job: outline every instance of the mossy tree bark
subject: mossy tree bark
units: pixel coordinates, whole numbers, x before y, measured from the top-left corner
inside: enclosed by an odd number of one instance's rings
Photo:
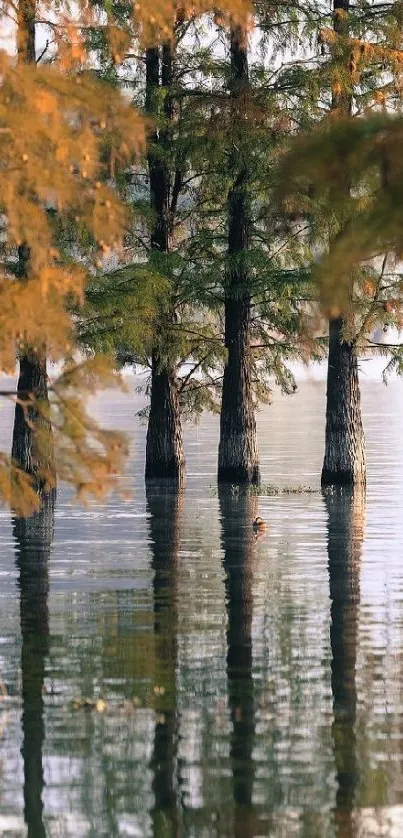
[[[366,478],[365,451],[365,441],[362,423],[358,369],[358,360],[354,342],[347,342],[344,337],[345,322],[343,317],[335,317],[329,321],[329,343],[327,387],[325,451],[322,473],[322,485],[348,485],[365,484]],[[334,29],[341,36],[348,36],[348,14],[350,7],[350,0],[334,0]],[[342,116],[347,116],[351,114],[352,101],[351,90],[338,90],[333,96],[332,108]],[[345,183],[346,194],[349,190],[349,184]]]
[[[259,479],[258,453],[252,387],[252,360],[250,340],[251,308],[251,296],[248,272],[247,256],[250,243],[251,213],[249,187],[249,175],[246,154],[242,152],[242,136],[237,146],[236,135],[247,130],[248,123],[245,119],[246,98],[249,85],[247,34],[241,26],[232,28],[230,37],[231,75],[230,92],[232,100],[232,115],[234,123],[234,138],[230,161],[232,185],[228,195],[228,250],[229,264],[225,302],[225,344],[228,354],[224,371],[220,426],[220,437],[218,459],[218,481],[242,484],[256,483]]]
[[[158,325],[159,331],[151,359],[151,397],[146,446],[145,479],[163,478],[176,479],[179,483],[183,478],[185,464],[179,394],[174,363],[164,347],[164,335],[175,316],[173,303],[166,311],[161,313]],[[154,225],[151,236],[151,250],[158,258],[158,254],[169,254],[171,244],[174,208],[171,201],[171,176],[165,155],[170,138],[173,115],[173,105],[170,93],[173,79],[173,58],[172,47],[167,44],[161,47],[151,48],[146,51],[146,111],[155,117],[160,106],[158,98],[162,91],[164,95],[164,127],[152,137],[148,158],[150,189],[150,201],[154,217]]]

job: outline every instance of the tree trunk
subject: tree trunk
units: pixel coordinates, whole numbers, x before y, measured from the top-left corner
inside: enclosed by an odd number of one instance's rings
[[[323,485],[348,485],[365,484],[366,477],[365,464],[365,442],[361,416],[359,379],[358,378],[358,362],[355,347],[343,339],[342,334],[344,323],[342,317],[329,321],[329,344],[327,390],[325,452],[321,481]]]
[[[46,358],[35,355],[32,359],[25,355],[20,358],[20,371],[17,388],[18,400],[15,410],[12,445],[12,458],[15,464],[33,478],[35,487],[38,493],[52,493],[55,482],[53,442],[51,426],[43,412],[48,410],[48,395],[46,365]]]
[[[239,484],[259,483],[259,471],[255,416],[252,396],[250,350],[249,343],[250,299],[227,299],[225,306],[225,342],[228,352],[228,357],[224,373],[220,426],[220,437],[218,461],[218,481]]]
[[[52,431],[50,423],[46,417],[49,411],[46,355],[44,346],[42,351],[23,354],[20,358],[20,369],[17,387],[17,401],[15,410],[12,445],[12,459],[17,466],[32,477],[36,491],[41,494],[48,492],[53,493],[56,480],[55,476]],[[18,274],[22,282],[27,278],[29,269],[29,249],[22,244],[19,249]]]
[[[333,701],[333,716],[332,735],[337,784],[335,813],[336,835],[342,837],[355,834],[353,826],[354,811],[359,780],[359,769],[356,744],[357,693],[356,680],[356,670],[360,598],[360,564],[361,548],[364,532],[365,506],[365,490],[340,490],[324,494],[328,518],[328,559],[331,611],[330,637],[332,654],[331,667],[331,677]]]
[[[164,344],[165,334],[175,316],[173,306],[171,311],[161,313],[158,325],[157,341],[152,353],[151,396],[147,436],[145,475],[146,479],[163,478],[175,479],[180,482],[183,478],[185,465],[179,395],[173,362],[167,359]],[[172,47],[166,44],[159,48],[148,49],[146,53],[146,109],[154,118],[158,111],[158,93],[161,88],[165,89],[164,112],[165,127],[152,137],[152,146],[148,155],[148,161],[150,185],[150,201],[154,216],[154,225],[151,236],[151,249],[154,254],[168,254],[170,250],[172,227],[170,200],[171,182],[170,173],[163,155],[169,142],[173,115],[172,99],[168,91],[172,84]],[[161,151],[155,150],[158,143]]]
[[[234,27],[231,32],[231,92],[233,111],[234,128],[241,136],[237,145],[235,133],[230,162],[233,184],[228,196],[228,242],[229,272],[226,288],[225,313],[225,345],[228,353],[224,371],[220,427],[220,437],[218,459],[218,481],[242,484],[257,483],[259,479],[258,453],[252,389],[252,359],[250,343],[251,301],[247,260],[250,238],[251,215],[249,189],[249,175],[246,156],[241,149],[242,135],[248,128],[245,119],[245,94],[249,86],[249,79],[246,32],[240,27]]]
[[[346,342],[343,337],[345,323],[342,316],[329,321],[329,345],[327,387],[325,451],[322,473],[322,485],[345,485],[366,484],[365,452],[365,443],[361,413],[358,371],[358,361],[354,345]],[[349,31],[348,16],[350,5],[348,0],[334,0],[334,29],[340,35],[346,37]],[[350,116],[352,104],[351,90],[339,89],[333,93],[332,109],[342,116]],[[348,196],[350,185],[346,183],[345,188]]]
[[[36,64],[35,37],[36,9],[36,0],[19,0],[17,11],[17,33],[16,31],[18,63],[23,64]]]
[[[34,405],[24,412],[21,402],[29,403],[32,398],[41,402],[43,408],[47,411],[49,406],[47,379],[46,350],[44,346],[39,353],[31,352],[20,356],[20,370],[17,388],[17,397],[20,404],[16,403],[13,433],[12,450],[12,457],[16,464],[34,479],[36,490],[41,493],[47,485],[55,483],[52,434],[50,423],[45,418],[42,412]],[[17,12],[17,50],[19,63],[36,65],[35,40],[36,0],[20,0]],[[29,275],[30,250],[23,242],[18,249],[17,275],[21,281],[26,281]]]
[[[24,767],[24,814],[28,838],[45,838],[46,833],[43,821],[43,804],[42,797],[44,785],[43,760],[43,746],[45,738],[43,693],[45,674],[45,664],[48,653],[49,635],[48,594],[49,590],[48,567],[53,535],[54,513],[54,498],[47,498],[39,512],[29,518],[16,518],[13,522],[13,535],[15,540],[16,562],[19,573],[21,633],[22,637],[21,660],[22,684],[22,727],[23,739],[21,751]]]
[[[152,360],[151,400],[146,445],[146,464],[145,475],[146,479],[167,478],[181,482],[184,470],[183,441],[183,436],[179,402],[179,395],[173,368],[169,369],[167,365],[161,366],[157,355],[153,355]]]

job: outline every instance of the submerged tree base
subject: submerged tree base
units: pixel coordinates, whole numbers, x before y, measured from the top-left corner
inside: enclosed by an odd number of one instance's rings
[[[55,488],[47,492],[40,495],[40,506],[38,510],[31,515],[25,517],[17,516],[13,516],[13,534],[20,551],[31,552],[35,554],[50,551],[50,546],[53,538],[54,524],[54,517],[57,493]]]
[[[329,326],[329,350],[327,384],[325,452],[321,480],[322,486],[365,486],[366,480],[365,451],[365,439],[361,414],[360,392],[358,370],[358,359],[355,345],[344,339],[345,322],[341,316],[330,321]]]
[[[366,484],[366,478],[365,469],[359,474],[355,474],[350,470],[334,470],[323,467],[321,477],[321,483],[322,487],[336,486],[343,487],[353,487],[355,486],[365,488]]]
[[[258,465],[252,466],[250,468],[239,466],[218,466],[217,482],[221,484],[260,486],[260,470]]]
[[[183,450],[183,433],[180,409],[179,394],[175,378],[175,372],[172,366],[162,365],[159,356],[154,353],[152,361],[151,400],[147,434],[146,451],[145,480],[161,479],[174,480],[180,483],[184,480],[185,462]]]
[[[178,463],[176,460],[169,463],[147,463],[145,471],[145,479],[148,484],[161,481],[168,485],[171,484],[180,487],[184,483],[185,477],[185,462]]]
[[[38,506],[37,514],[53,510],[56,496],[56,477],[52,426],[49,419],[50,411],[47,380],[46,357],[44,353],[40,356],[24,356],[20,358],[20,372],[17,388],[18,399],[15,408],[11,456],[12,454],[11,492],[10,503],[15,515],[26,515]],[[23,489],[22,479],[17,477],[18,471],[25,473],[29,482]],[[36,526],[37,522],[34,518],[27,518],[27,528]]]

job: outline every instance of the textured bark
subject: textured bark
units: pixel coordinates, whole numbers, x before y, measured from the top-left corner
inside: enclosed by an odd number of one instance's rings
[[[349,22],[350,0],[333,0],[333,26],[336,33],[343,38],[348,37],[349,33]],[[337,110],[340,115],[344,117],[351,115],[352,109],[352,99],[351,90],[340,84],[335,91],[333,87],[332,94],[332,111]],[[345,67],[347,75],[349,72],[349,68]]]
[[[322,473],[322,485],[346,485],[365,484],[366,478],[365,455],[365,441],[362,423],[358,371],[358,361],[354,345],[343,340],[344,321],[341,317],[333,319],[329,322],[329,345],[327,389],[325,451]],[[349,31],[348,14],[350,6],[348,0],[334,0],[334,29],[340,36],[347,36]],[[350,116],[352,103],[351,92],[343,89],[333,93],[332,108],[342,116]],[[349,193],[350,185],[347,181],[344,186],[347,197]]]
[[[228,353],[224,371],[220,426],[220,437],[218,459],[218,481],[244,484],[259,482],[258,453],[252,389],[252,359],[250,343],[251,302],[246,256],[250,242],[251,211],[248,185],[249,177],[247,161],[234,142],[230,163],[233,184],[228,196],[228,241],[229,273],[226,288],[225,313],[225,345]],[[242,28],[236,27],[231,30],[231,93],[233,104],[233,117],[237,130],[247,130],[247,123],[243,127],[244,115],[244,97],[249,84],[249,79],[246,34]]]
[[[359,765],[356,744],[357,691],[356,674],[360,597],[360,566],[361,548],[364,532],[365,506],[365,490],[339,489],[325,495],[328,520],[328,561],[331,609],[330,637],[332,654],[331,675],[334,719],[332,729],[333,746],[337,784],[335,815],[337,834],[341,838],[355,835],[353,816],[356,794],[359,781]]]
[[[43,691],[45,675],[45,662],[48,654],[49,636],[48,596],[49,589],[48,566],[53,535],[54,513],[54,498],[49,496],[39,512],[30,518],[23,519],[19,518],[13,520],[13,535],[15,540],[16,562],[19,573],[21,632],[22,638],[21,660],[22,682],[22,727],[23,739],[21,752],[24,766],[24,813],[28,838],[45,838],[46,832],[43,821],[43,807],[42,796],[44,785],[42,754],[45,737]]]
[[[161,340],[161,344],[156,343],[152,356],[151,395],[147,437],[145,475],[146,479],[174,478],[181,482],[183,478],[185,465],[179,395],[174,366],[164,356],[159,347],[164,344],[164,332],[174,318],[174,308],[170,311],[161,313],[157,338]],[[170,250],[172,227],[172,222],[170,202],[171,180],[170,173],[163,156],[151,149],[148,155],[148,162],[150,186],[150,201],[154,216],[154,225],[151,236],[151,250],[157,253],[168,254]],[[146,109],[151,115],[156,113],[156,97],[161,86],[168,91],[172,84],[172,49],[168,44],[158,48],[148,49],[146,55]],[[172,99],[169,94],[165,97],[164,106],[165,129],[152,137],[154,147],[159,144],[163,152],[169,141],[170,125],[173,115]]]
[[[366,477],[365,462],[365,442],[361,414],[358,363],[355,346],[343,340],[342,333],[344,323],[341,317],[329,322],[329,345],[326,416],[325,454],[322,472],[322,485],[348,485],[365,484]]]
[[[219,500],[221,523],[221,538],[225,576],[227,619],[227,675],[229,704],[232,726],[230,749],[232,766],[233,795],[235,808],[234,831],[235,838],[252,838],[258,827],[253,805],[253,791],[255,776],[253,753],[256,739],[255,724],[252,635],[253,599],[254,534],[252,524],[257,511],[257,499],[246,491],[235,496],[222,485],[219,490]]]
[[[154,609],[155,659],[156,664],[155,683],[165,687],[164,695],[156,698],[157,719],[155,726],[152,763],[154,800],[153,817],[155,836],[163,835],[169,838],[180,838],[182,832],[180,810],[178,767],[178,731],[176,674],[178,658],[178,593],[177,586],[179,538],[179,527],[181,496],[177,491],[176,481],[147,483],[146,493],[149,516],[149,531],[152,554]]]
[[[36,64],[35,39],[36,5],[36,0],[19,0],[17,11],[17,48],[18,62],[24,64]]]
[[[176,383],[174,370],[169,368],[165,365],[160,365],[158,356],[153,355],[152,363],[151,400],[146,445],[146,464],[145,475],[146,479],[169,478],[181,483],[184,475],[183,434],[180,414],[179,395]]]
[[[220,437],[218,461],[218,481],[234,483],[257,483],[259,479],[259,469],[255,419],[252,393],[250,348],[249,343],[250,299],[237,300],[227,299],[225,306],[225,342],[228,353],[228,357],[224,373],[220,426]]]
[[[41,359],[37,354],[32,359],[27,355],[20,357],[20,371],[17,388],[19,403],[16,404],[14,421],[12,445],[12,459],[23,470],[33,478],[35,487],[38,493],[43,493],[48,485],[55,483],[53,440],[51,426],[42,413],[43,409],[47,410],[49,405],[45,354]]]

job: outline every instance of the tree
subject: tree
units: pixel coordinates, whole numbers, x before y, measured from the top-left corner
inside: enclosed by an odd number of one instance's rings
[[[350,484],[365,483],[366,478],[365,459],[365,442],[361,415],[357,352],[355,341],[346,339],[346,322],[342,314],[329,317],[329,341],[326,414],[325,452],[321,478],[322,485],[335,484]],[[332,97],[332,111],[339,116],[347,116],[351,115],[352,99],[352,78],[345,83],[336,82],[333,86]],[[334,0],[334,31],[342,38],[348,37],[348,24],[349,0]],[[349,183],[345,181],[344,186],[347,196],[349,191]]]
[[[200,46],[206,21],[195,16],[190,19],[178,17],[174,35],[170,42],[146,51],[144,75],[141,61],[137,78],[145,77],[145,110],[153,119],[147,155],[149,189],[144,187],[145,173],[141,166],[130,173],[130,186],[125,185],[140,223],[134,222],[129,240],[132,244],[132,263],[124,271],[131,276],[142,274],[158,284],[160,291],[152,322],[153,335],[145,329],[143,344],[126,331],[126,337],[116,333],[115,350],[118,360],[139,362],[149,366],[151,373],[149,385],[150,406],[145,413],[148,419],[146,459],[146,478],[165,476],[182,480],[184,468],[182,415],[198,416],[205,406],[216,409],[221,384],[220,369],[224,352],[222,342],[220,320],[212,310],[204,284],[210,281],[200,268],[200,247],[194,235],[196,216],[200,213],[204,200],[203,189],[199,187],[206,160],[204,146],[206,139],[206,125],[210,112],[204,99],[206,78],[211,64],[209,44]],[[94,317],[95,329],[92,336],[84,324],[82,336],[90,342],[97,339],[96,312],[102,313],[102,292],[94,299],[90,287],[89,300],[95,304]],[[121,271],[98,279],[99,290],[120,282]],[[101,316],[98,333],[103,330],[103,340],[110,338],[112,323]],[[115,309],[121,324],[126,323],[125,300],[123,294]],[[135,91],[136,101],[140,102],[143,93],[141,83]],[[184,372],[180,365],[189,360],[191,365]]]
[[[128,158],[133,148],[132,133],[137,139],[137,151],[144,139],[144,130],[139,118],[122,99],[113,98],[84,68],[74,75],[61,60],[43,66],[32,63],[34,6],[22,6],[20,18],[27,17],[25,38],[22,21],[18,30],[20,59],[17,66],[12,56],[1,53],[2,80],[0,93],[2,181],[2,247],[1,286],[3,322],[0,361],[3,372],[13,372],[16,347],[22,358],[14,439],[11,490],[8,473],[10,463],[5,454],[1,458],[1,494],[23,512],[38,504],[37,485],[54,486],[53,462],[49,445],[49,421],[58,440],[58,468],[75,486],[103,492],[102,483],[122,461],[123,447],[119,435],[104,433],[86,415],[78,394],[80,380],[102,378],[101,365],[92,362],[86,370],[68,363],[64,372],[52,386],[53,405],[49,416],[45,361],[42,347],[46,346],[52,360],[59,360],[68,354],[71,359],[72,327],[65,300],[82,297],[85,275],[83,268],[72,260],[63,261],[58,249],[56,217],[70,217],[100,244],[107,226],[106,240],[112,243],[120,235],[124,222],[124,213],[113,190],[97,182],[103,167],[104,138],[111,129],[118,159]],[[99,450],[87,448],[91,437],[100,443]]]
[[[249,84],[247,33],[245,27],[233,26],[230,33],[230,59],[231,65],[229,87],[232,115],[232,147],[229,157],[231,184],[228,195],[228,251],[229,265],[225,296],[225,344],[228,354],[224,371],[220,426],[220,438],[218,458],[218,482],[245,483],[258,483],[259,477],[258,454],[252,388],[252,366],[250,341],[251,293],[248,279],[247,254],[250,246],[251,220],[248,161],[243,142],[247,119],[246,106]]]
[[[100,429],[85,412],[83,398],[100,383],[114,380],[103,359],[93,358],[83,364],[74,363],[74,331],[68,302],[82,300],[88,265],[82,259],[83,246],[96,264],[101,256],[117,246],[127,224],[127,215],[117,195],[116,180],[120,165],[125,166],[145,144],[145,122],[121,95],[93,72],[81,33],[96,25],[96,13],[77,7],[72,18],[50,14],[46,24],[53,34],[51,62],[34,63],[35,5],[24,0],[20,7],[19,50],[21,60],[17,67],[13,56],[1,53],[0,125],[3,241],[2,248],[4,256],[1,281],[2,307],[2,339],[0,347],[0,365],[4,372],[13,371],[16,349],[32,366],[20,382],[18,401],[26,419],[35,427],[35,458],[39,463],[40,425],[53,429],[56,471],[82,492],[87,490],[99,495],[112,486],[116,472],[123,466],[126,448],[120,435]],[[38,504],[37,481],[54,483],[53,468],[45,467],[40,475],[27,473],[17,465],[28,465],[26,452],[14,450],[17,462],[13,462],[13,503],[26,510]],[[169,36],[173,20],[173,3],[163,1],[153,16],[144,2],[136,4],[133,25],[145,41]],[[43,349],[46,345],[46,355],[53,361],[67,360],[63,374],[51,385],[47,404]],[[0,474],[1,495],[11,500],[8,475],[10,460],[2,454]],[[71,249],[60,247],[60,227],[69,227],[72,244]],[[108,38],[116,43],[119,28],[109,20],[105,28]],[[224,10],[240,12],[240,3],[223,3]],[[22,282],[12,280],[23,265]],[[9,6],[2,6],[2,15],[9,15]],[[210,5],[200,3],[200,12]],[[41,362],[40,381],[37,374]]]
[[[220,376],[213,367],[220,364],[223,354],[219,320],[209,310],[196,263],[194,248],[194,218],[203,199],[197,185],[200,178],[200,167],[204,168],[205,110],[200,102],[210,60],[208,47],[196,46],[206,20],[178,15],[173,37],[168,43],[147,49],[144,61],[134,59],[137,68],[134,98],[152,119],[146,160],[147,172],[140,164],[128,173],[122,187],[134,210],[132,229],[127,237],[128,261],[126,267],[98,276],[87,292],[88,306],[79,335],[87,346],[113,346],[118,362],[137,362],[150,367],[148,389],[151,406],[144,412],[148,420],[146,459],[146,478],[169,477],[182,480],[184,469],[182,415],[196,417],[206,405],[216,410]],[[123,276],[136,281],[143,277],[146,285],[155,284],[154,310],[139,332],[129,328],[125,293],[114,295],[114,319],[110,316],[114,285],[121,290]],[[191,366],[184,371],[180,367],[189,359]],[[126,65],[129,73],[133,63],[129,55]],[[108,306],[104,306],[103,293],[108,292]]]
[[[221,435],[221,448],[231,457],[234,453],[232,427],[239,425],[238,404],[242,421],[247,414],[253,429],[255,405],[270,397],[270,384],[274,380],[290,393],[296,385],[285,363],[289,358],[308,357],[321,349],[308,335],[300,303],[311,294],[307,272],[299,267],[306,255],[306,243],[298,244],[289,217],[273,213],[269,200],[273,183],[273,163],[293,123],[307,111],[306,99],[298,88],[309,80],[294,61],[276,71],[255,60],[246,95],[233,96],[228,83],[228,61],[220,55],[227,32],[226,22],[217,16],[214,21],[197,17],[178,19],[173,40],[157,49],[148,48],[144,67],[130,54],[124,62],[125,78],[134,78],[135,101],[141,101],[144,74],[146,110],[154,116],[148,151],[148,189],[142,164],[128,173],[123,186],[141,222],[134,223],[126,244],[132,247],[130,264],[97,278],[86,294],[90,307],[80,335],[91,345],[114,347],[118,360],[144,363],[151,367],[146,476],[172,475],[181,480],[183,457],[181,415],[198,414],[205,406],[216,410],[223,383],[233,377],[239,397],[235,401],[229,384],[224,386],[222,425],[229,416],[229,426]],[[133,281],[130,307],[135,304],[134,281],[147,276],[158,284],[161,292],[155,312],[145,329],[143,345],[126,309],[124,277]],[[242,186],[235,187],[237,165],[248,170]],[[246,470],[246,480],[258,478],[258,469]],[[225,329],[232,335],[230,352],[225,345]],[[280,19],[277,28],[282,31],[289,21]],[[247,450],[249,436],[248,423],[244,443]],[[182,362],[190,362],[191,369],[181,369]],[[228,312],[223,327],[223,308]],[[246,329],[240,327],[245,313]],[[242,201],[242,219],[237,209]],[[229,199],[234,211],[228,214]]]
[[[386,7],[350,9],[349,3],[334,6],[334,28],[323,28],[319,34],[324,51],[330,47],[330,59],[324,75],[332,84],[332,101],[329,115],[315,131],[297,138],[289,155],[282,161],[279,174],[279,192],[296,203],[301,200],[317,234],[319,223],[327,234],[316,237],[320,256],[312,272],[319,284],[322,311],[330,317],[325,458],[322,473],[322,484],[365,484],[365,457],[358,376],[358,359],[361,351],[393,352],[387,369],[401,368],[401,347],[379,346],[370,337],[375,326],[401,323],[401,278],[393,263],[393,254],[399,254],[399,221],[394,197],[396,185],[394,166],[390,167],[391,147],[394,119],[379,113],[380,109],[400,107],[399,79],[402,54],[397,48],[398,10]]]
[[[172,125],[174,117],[174,106],[172,98],[174,42],[164,44],[159,48],[148,48],[146,55],[146,111],[155,117],[158,112],[158,91],[162,92],[162,119],[158,134],[154,132],[148,154],[148,161],[150,188],[150,201],[154,216],[153,228],[151,234],[151,259],[155,252],[159,258],[170,253],[173,230],[173,223],[183,172],[176,167],[176,181],[172,182],[171,175],[166,158],[172,138]],[[166,309],[158,319],[154,345],[151,358],[151,389],[146,448],[145,478],[176,478],[179,482],[183,479],[184,463],[183,437],[179,401],[179,394],[175,378],[175,365],[166,351],[165,321],[168,320],[168,329],[175,317],[174,301],[168,299]]]
[[[48,418],[49,412],[48,383],[46,357],[46,348],[42,345],[39,350],[22,353],[19,360],[20,370],[17,386],[17,400],[15,410],[11,459],[23,472],[31,477],[33,487],[39,495],[55,489],[54,457],[51,425]],[[17,59],[20,66],[36,65],[35,22],[36,18],[36,0],[20,0],[17,13]],[[17,277],[22,281],[27,281],[30,270],[30,249],[25,241],[18,245],[18,259],[16,267]],[[41,403],[40,410],[31,400]]]
[[[229,66],[226,77],[226,101],[218,107],[224,113],[226,136],[221,139],[222,166],[226,173],[227,203],[227,252],[225,264],[218,245],[216,256],[224,275],[226,361],[224,370],[218,465],[218,482],[253,483],[260,481],[255,418],[256,405],[270,396],[270,381],[275,380],[287,392],[293,392],[295,383],[286,365],[287,359],[320,353],[320,347],[309,339],[303,321],[301,302],[311,294],[306,272],[301,268],[308,244],[301,236],[297,243],[290,213],[274,214],[271,202],[274,179],[274,161],[288,141],[288,136],[300,118],[307,120],[308,112],[302,93],[309,86],[309,74],[305,73],[299,60],[287,63],[286,58],[275,67],[255,58],[249,68],[248,32],[244,27],[236,26],[231,29],[229,41]],[[294,24],[303,28],[303,17],[299,10],[288,19],[288,8],[276,9],[269,24],[265,17],[268,5],[256,3],[256,21],[264,20],[266,42],[281,55],[289,48]]]

